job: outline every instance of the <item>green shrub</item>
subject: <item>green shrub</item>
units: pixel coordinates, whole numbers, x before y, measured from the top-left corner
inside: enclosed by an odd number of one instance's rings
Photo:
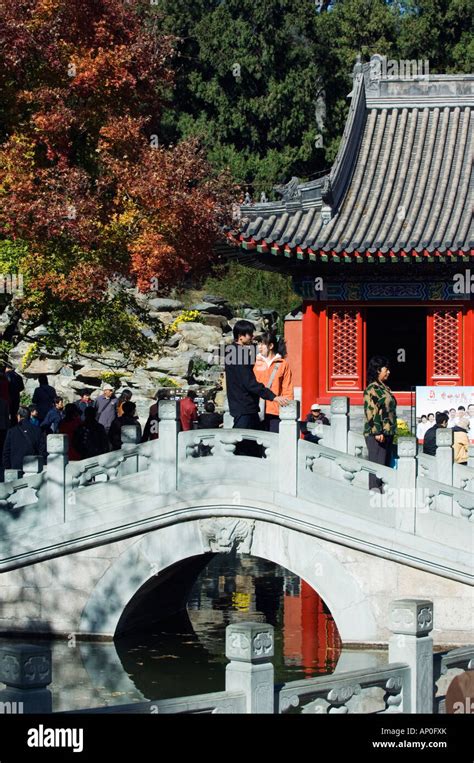
[[[161,376],[163,377],[158,377],[157,382],[159,387],[171,387],[178,388],[181,386],[179,383],[172,379],[166,376]]]
[[[121,381],[120,381],[124,374],[119,374],[115,372],[111,371],[105,371],[100,374],[101,381],[105,384],[109,384],[116,389],[121,386]]]
[[[198,376],[202,373],[208,370],[211,368],[210,364],[200,358],[195,358],[192,363],[192,372],[193,376]]]
[[[27,407],[32,404],[32,396],[24,391],[20,393],[20,405],[23,406]]]

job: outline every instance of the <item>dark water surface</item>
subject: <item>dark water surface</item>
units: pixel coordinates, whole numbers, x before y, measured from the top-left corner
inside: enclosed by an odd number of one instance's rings
[[[160,699],[225,690],[225,627],[231,623],[245,621],[267,622],[275,627],[275,656],[273,660],[276,683],[387,662],[387,653],[379,650],[343,650],[337,627],[325,604],[307,583],[285,569],[265,560],[244,555],[216,554],[200,574],[193,587],[188,602],[189,622],[185,616],[180,631],[166,632],[156,626],[150,634],[135,633],[115,642],[81,642],[72,636],[68,641],[49,641],[53,654],[53,710],[67,710],[131,702],[147,699]]]

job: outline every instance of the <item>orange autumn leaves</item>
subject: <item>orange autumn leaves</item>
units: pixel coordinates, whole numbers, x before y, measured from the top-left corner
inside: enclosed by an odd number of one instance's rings
[[[139,12],[150,8],[148,2],[129,4],[116,0],[11,0],[0,9],[0,43],[4,52],[0,66],[0,86],[3,95],[2,130],[0,137],[0,238],[27,241],[29,253],[22,262],[35,286],[31,294],[44,311],[46,300],[82,302],[100,299],[106,294],[108,277],[117,272],[134,276],[140,289],[148,290],[152,283],[164,292],[193,272],[201,272],[210,262],[219,227],[229,213],[233,190],[226,176],[215,178],[197,143],[191,140],[172,147],[158,145],[161,104],[172,79],[172,40],[145,23]]]

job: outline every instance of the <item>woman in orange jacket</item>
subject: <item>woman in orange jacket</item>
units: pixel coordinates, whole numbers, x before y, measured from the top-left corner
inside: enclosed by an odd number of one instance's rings
[[[276,336],[268,331],[258,337],[258,353],[254,369],[256,379],[272,390],[278,396],[282,396],[289,399],[293,399],[293,387],[291,370],[287,361],[284,357],[284,350],[279,351],[278,342]],[[274,432],[279,432],[279,407],[276,402],[261,399],[261,405],[265,406],[264,412],[263,429]]]

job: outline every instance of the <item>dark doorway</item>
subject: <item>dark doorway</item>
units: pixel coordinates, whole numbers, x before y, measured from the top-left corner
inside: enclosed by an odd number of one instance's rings
[[[393,391],[408,391],[414,386],[426,384],[426,308],[408,307],[399,307],[389,305],[382,307],[370,307],[366,309],[367,330],[366,334],[367,354],[367,362],[373,355],[384,355],[389,358],[391,365],[391,373],[388,384]]]

